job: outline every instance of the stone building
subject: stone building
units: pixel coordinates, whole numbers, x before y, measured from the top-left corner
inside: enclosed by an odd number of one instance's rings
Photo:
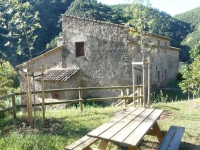
[[[45,89],[75,87],[90,87],[107,86],[128,85],[132,85],[132,67],[131,65],[132,61],[137,62],[142,62],[142,56],[141,49],[137,43],[138,38],[132,38],[129,34],[129,28],[125,27],[122,25],[115,24],[94,20],[72,16],[62,15],[62,33],[57,42],[57,47],[33,59],[32,63],[29,61],[25,64],[32,64],[34,68],[41,67],[41,64],[44,64],[45,69]],[[179,55],[179,48],[171,47],[169,38],[154,34],[149,34],[150,38],[143,40],[146,45],[145,49],[149,48],[149,42],[154,43],[153,52],[145,54],[150,57],[152,64],[151,77],[151,84],[156,86],[164,84],[176,77],[178,69]],[[110,97],[117,94],[114,92],[105,91],[102,93],[95,92],[85,93],[84,97],[100,97],[109,95]],[[52,93],[51,97],[65,99],[72,98],[78,96],[77,93],[64,94]],[[20,75],[21,89],[25,90],[25,82],[24,75],[22,71],[22,65],[18,65]],[[140,84],[142,80],[142,73],[139,67],[137,69],[137,84]],[[40,77],[36,77],[36,88],[40,89]]]

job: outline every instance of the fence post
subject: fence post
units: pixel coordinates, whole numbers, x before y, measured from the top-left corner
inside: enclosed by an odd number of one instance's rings
[[[148,95],[147,93],[148,99],[148,108],[150,108],[150,97],[151,83],[151,72],[150,74],[151,70],[151,66],[150,59],[148,59]]]
[[[83,107],[82,104],[83,106],[82,99],[83,101],[82,96],[82,90],[79,90],[79,100],[81,100],[79,103],[81,111],[83,111]],[[80,88],[80,87],[79,86],[79,88]]]
[[[138,98],[137,99],[138,105],[142,106],[141,105],[141,99],[138,97],[141,96],[140,93],[140,87],[138,85],[137,90],[137,94]]]
[[[127,107],[127,99],[124,99],[124,107]]]
[[[12,101],[13,111],[13,115],[14,119],[18,118],[16,116],[16,102],[15,95],[16,94],[12,95]]]

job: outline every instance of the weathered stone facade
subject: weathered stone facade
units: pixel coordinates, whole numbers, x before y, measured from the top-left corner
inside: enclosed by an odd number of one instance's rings
[[[80,76],[75,79],[80,80],[72,83],[76,83],[73,87],[107,86],[128,85],[132,85],[132,67],[131,65],[132,61],[137,62],[142,62],[142,54],[139,50],[136,38],[131,38],[128,34],[128,29],[122,25],[120,25],[93,20],[71,16],[62,15],[62,37],[59,38],[57,44],[58,47],[32,60],[34,68],[40,67],[43,63],[47,71],[53,68],[68,68],[75,66],[80,69]],[[167,83],[170,80],[176,77],[178,69],[179,53],[179,49],[170,46],[170,39],[159,35],[151,34],[151,41],[158,43],[154,48],[154,52],[148,54],[152,62],[152,69],[151,71],[152,77],[151,81],[152,85],[158,85]],[[92,92],[85,93],[84,97],[97,97],[116,96],[116,92],[105,91],[100,93]],[[137,79],[138,85],[141,81],[142,71],[137,71]],[[24,88],[24,76],[20,76],[22,91]],[[49,85],[44,89],[49,89],[53,85]],[[141,67],[137,68],[141,70]],[[69,79],[73,81],[73,78]],[[67,85],[62,87],[68,87]],[[65,84],[70,84],[66,82]]]

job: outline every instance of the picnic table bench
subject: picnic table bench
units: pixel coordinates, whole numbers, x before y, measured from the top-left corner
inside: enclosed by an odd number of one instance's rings
[[[161,131],[158,125],[157,120],[161,114],[162,114],[163,110],[154,109],[138,108],[127,108],[129,109],[124,109],[124,110],[117,113],[116,114],[109,122],[105,123],[99,127],[90,132],[85,136],[77,141],[66,147],[64,148],[67,150],[89,150],[91,145],[98,140],[100,140],[99,145],[98,143],[97,149],[105,150],[109,142],[113,142],[121,144],[127,146],[129,150],[137,150],[139,144],[145,135],[149,135],[158,137],[157,138],[160,144],[163,140],[165,144],[161,144],[160,148],[165,147],[167,142],[172,141],[173,138],[165,140],[168,135],[170,135],[172,131],[171,127],[170,129],[170,133],[168,132]],[[178,133],[181,131],[177,131],[175,135],[175,132],[174,134],[176,141],[181,134]]]

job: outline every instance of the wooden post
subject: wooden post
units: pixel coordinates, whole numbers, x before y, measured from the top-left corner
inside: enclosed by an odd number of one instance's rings
[[[188,101],[190,99],[190,95],[189,86],[189,82],[188,85],[188,91],[187,89],[188,95]]]
[[[81,100],[79,103],[79,104],[81,111],[83,111],[83,107],[82,98],[82,90],[79,90],[79,100]],[[80,88],[80,87],[79,86],[79,88]]]
[[[143,99],[141,97],[140,99],[140,105],[144,104],[143,103]],[[142,96],[142,87],[140,87],[140,96]],[[143,85],[141,84],[140,84],[141,86]]]
[[[150,93],[151,87],[150,89],[151,85],[151,75],[150,71],[151,73],[151,68],[150,59],[148,59],[148,108],[150,108]]]
[[[15,99],[16,101],[15,96],[15,95],[12,96],[12,101],[13,111],[13,115],[14,119],[18,118],[16,116],[16,104],[15,106],[16,102]]]
[[[145,73],[145,60],[143,57],[142,61],[143,63],[142,67],[143,71],[143,107],[146,107],[146,97],[145,84],[146,80],[145,79],[146,76],[145,75],[146,71]]]
[[[141,96],[141,88],[139,86],[137,89],[137,96]],[[138,103],[141,107],[141,98],[138,98]]]
[[[32,114],[32,101],[31,88],[31,83],[30,76],[29,76],[28,77],[29,87],[28,86],[29,90],[29,110],[30,120],[30,124],[31,128],[34,128]],[[29,71],[28,72],[28,76],[29,75]]]
[[[44,65],[42,65],[42,109],[43,123],[43,127],[45,127],[45,109],[44,96]]]
[[[26,76],[26,97],[27,105],[28,119],[29,125],[30,123],[30,113],[29,108],[30,110],[29,105],[30,107],[29,100],[29,86],[28,75],[29,75],[27,71]]]
[[[135,65],[132,64],[132,73],[133,87],[133,99],[134,107],[136,107],[135,96],[135,68],[134,70],[135,66]]]
[[[124,107],[127,107],[127,99],[124,99]]]

